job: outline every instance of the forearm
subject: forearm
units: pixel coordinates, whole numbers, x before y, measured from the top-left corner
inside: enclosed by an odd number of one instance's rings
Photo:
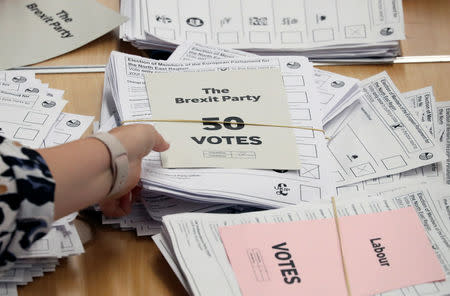
[[[99,202],[107,195],[111,187],[113,180],[112,173],[110,167],[110,156],[107,147],[101,142],[92,138],[88,138],[51,148],[37,150],[46,161],[56,183],[55,196],[55,220],[70,213]]]

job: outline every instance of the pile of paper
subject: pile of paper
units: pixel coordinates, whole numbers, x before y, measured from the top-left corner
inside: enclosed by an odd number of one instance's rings
[[[448,174],[448,125],[450,121],[450,103],[444,102],[436,103],[431,86],[401,94],[385,71],[361,81],[356,79],[313,68],[307,59],[296,56],[259,57],[240,51],[190,43],[178,47],[168,61],[159,61],[113,52],[106,69],[101,121],[100,126],[106,129],[131,121],[149,120],[153,118],[149,95],[153,86],[145,84],[145,76],[149,73],[228,71],[256,69],[279,69],[284,83],[292,124],[299,127],[311,127],[317,130],[298,129],[294,131],[301,164],[300,170],[266,170],[202,168],[162,168],[160,154],[153,152],[143,160],[141,183],[144,189],[143,203],[151,217],[162,222],[163,235],[153,236],[154,240],[185,287],[192,295],[209,294],[220,291],[225,295],[242,295],[218,234],[218,226],[245,223],[283,222],[296,220],[330,218],[332,214],[330,198],[337,195],[339,215],[344,216],[378,212],[411,206],[415,208],[445,270],[449,253],[447,241],[450,220],[446,210],[449,179]],[[403,295],[444,294],[449,290],[447,281],[404,288],[399,293]],[[215,215],[202,213],[227,204],[244,206],[242,215]],[[256,212],[251,208],[287,208]],[[344,199],[357,193],[354,200]],[[380,196],[368,200],[367,196]],[[183,235],[189,232],[196,235]],[[175,213],[196,212],[188,214]]]
[[[82,136],[93,120],[93,116],[88,116],[61,112],[67,101],[63,99],[64,91],[51,88],[37,79],[32,71],[0,71],[0,135],[32,148],[41,148],[50,147],[78,139]],[[34,277],[42,276],[45,272],[54,271],[59,259],[60,258],[83,253],[84,249],[76,229],[72,222],[76,218],[77,212],[52,223],[52,228],[48,234],[33,244],[27,252],[19,255],[14,267],[1,275],[0,280],[3,284],[0,289],[4,295],[17,295],[16,286],[26,284],[32,281]]]
[[[303,55],[315,61],[328,62],[388,62],[400,54],[399,40],[405,39],[402,1],[380,0],[375,2],[367,0],[323,1],[304,1],[236,0],[224,2],[200,0],[186,2],[174,1],[140,1],[122,0],[120,10],[121,14],[127,16],[130,20],[120,26],[120,35],[123,40],[132,42],[139,49],[159,49],[171,51],[184,42],[191,41],[209,45],[243,50],[263,55]]]
[[[282,225],[277,226],[273,223],[287,223],[297,221],[321,220],[333,218],[333,211],[331,203],[311,203],[271,210],[236,215],[198,214],[187,213],[167,216],[163,218],[163,233],[152,237],[175,273],[190,295],[255,295],[255,293],[246,293],[249,285],[258,288],[266,287],[266,291],[273,291],[274,287],[286,289],[284,295],[297,295],[300,290],[306,295],[322,295],[323,289],[340,285],[341,294],[337,289],[331,293],[337,295],[347,295],[342,270],[332,264],[341,265],[339,255],[329,254],[335,245],[321,245],[326,243],[323,231],[306,236],[296,237],[301,241],[296,245],[287,246],[282,243],[292,241],[296,238]],[[362,248],[351,253],[365,259],[366,264],[355,271],[351,267],[360,262],[353,260],[347,268],[351,277],[349,287],[353,295],[366,295],[387,292],[379,295],[447,295],[450,291],[450,280],[444,280],[442,268],[449,277],[450,248],[448,244],[450,219],[447,209],[449,201],[448,187],[440,186],[411,186],[407,189],[394,187],[383,192],[363,193],[340,199],[337,203],[337,209],[340,217],[378,213],[411,207],[420,219],[418,231],[426,232],[425,242],[428,246],[428,252],[420,252],[420,256],[406,258],[406,263],[412,267],[398,271],[399,259],[393,255],[395,253],[392,245],[388,245],[373,252],[368,238]],[[235,269],[229,261],[237,244],[256,244],[249,235],[254,236],[254,231],[248,235],[238,233],[241,239],[228,241],[234,248],[223,244],[223,232],[233,225],[248,224],[254,228],[261,223],[271,223],[270,227],[279,229],[276,242],[273,236],[265,232],[257,238],[271,241],[271,246],[285,252],[275,258],[275,250],[270,254],[264,254],[267,244],[256,245],[242,253],[242,261]],[[390,272],[376,271],[366,272],[367,264],[378,265],[380,256],[387,260],[380,263],[386,265],[395,261],[389,280],[382,280],[374,274],[387,276]],[[380,236],[384,239],[388,238],[382,233],[395,233],[396,224],[381,223],[370,225],[375,229],[372,233],[374,241]],[[418,267],[431,262],[437,258],[442,267],[439,276],[432,283],[429,279],[430,273]],[[288,282],[297,273],[302,280],[302,285],[285,285],[282,274]],[[305,253],[295,253],[296,248],[302,249],[313,241],[317,241],[318,247],[314,249],[304,249]],[[414,244],[398,251],[408,254],[420,241],[415,238]],[[351,249],[358,242],[350,240],[343,246]],[[326,258],[323,264],[303,258]],[[246,277],[241,277],[247,265],[251,265],[251,270]],[[397,285],[394,278],[403,278],[402,284]],[[409,285],[415,278],[417,285]],[[382,256],[376,255],[386,249]],[[355,276],[359,279],[359,283],[353,280]],[[406,235],[413,235],[411,229]],[[419,260],[430,255],[429,259]],[[276,263],[277,258],[284,261]],[[367,229],[355,227],[361,231]],[[372,286],[371,293],[366,292]],[[331,270],[335,271],[327,277]]]
[[[302,168],[298,171],[199,169],[165,169],[161,167],[159,153],[151,153],[144,161],[141,178],[144,188],[174,197],[201,202],[244,204],[265,208],[296,204],[303,201],[326,200],[339,192],[370,187],[389,182],[415,182],[421,180],[445,182],[442,164],[447,158],[441,145],[445,145],[444,127],[446,120],[437,121],[436,104],[430,87],[401,95],[386,73],[380,73],[361,82],[355,79],[332,73],[314,69],[306,59],[299,57],[239,57],[219,61],[220,53],[217,49],[218,54],[215,60],[196,61],[159,61],[113,52],[107,69],[101,121],[103,126],[113,125],[128,120],[150,119],[151,115],[143,74],[176,71],[206,71],[269,68],[280,68],[284,77],[301,77],[301,84],[285,86],[293,123],[298,126],[313,127],[321,130],[324,122],[327,140],[320,131],[297,130],[295,132]],[[438,136],[435,140],[435,129]]]
[[[131,213],[125,216],[118,218],[109,218],[102,214],[102,224],[125,231],[135,231],[137,236],[151,236],[160,233],[162,224],[161,222],[163,217],[172,214],[188,212],[193,213],[202,213],[206,212],[211,213],[240,213],[260,210],[259,208],[236,205],[232,206],[228,205],[208,203],[203,203],[195,202],[173,198],[163,195],[155,194],[145,189],[139,196],[139,200],[132,205]],[[96,210],[100,210],[98,207]]]

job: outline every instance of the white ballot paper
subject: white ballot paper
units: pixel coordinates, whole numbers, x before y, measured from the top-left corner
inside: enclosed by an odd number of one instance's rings
[[[61,99],[53,99],[46,96],[41,96],[33,94],[12,91],[8,93],[0,91],[0,135],[19,142],[22,144],[32,148],[39,148],[67,102]]]
[[[189,41],[187,41],[176,47],[176,49],[172,53],[167,60],[171,62],[180,61],[198,61],[202,60],[223,59],[243,58],[248,57],[254,57],[257,55],[239,50],[228,48],[203,44]]]
[[[412,112],[402,100],[402,96],[385,71],[361,82],[361,94],[358,104],[342,122],[339,130],[332,138],[328,145],[329,149],[337,163],[337,181],[340,186],[402,172],[444,160],[445,155],[439,146],[435,144],[433,137],[415,118]]]
[[[184,72],[164,73],[152,73],[146,75],[146,84],[151,107],[153,120],[200,120],[204,123],[172,122],[156,122],[157,128],[171,145],[168,151],[161,153],[162,163],[164,168],[203,167],[269,169],[300,169],[300,164],[294,134],[291,128],[263,126],[252,126],[244,123],[292,126],[281,73],[279,69],[260,69],[188,73]]]
[[[437,123],[437,127],[438,132],[436,135],[436,137],[439,142],[441,147],[446,153],[446,159],[443,163],[445,175],[445,183],[450,185],[450,101],[443,102],[437,102],[437,116],[438,118]]]
[[[436,103],[431,86],[420,89],[401,94],[405,105],[410,109],[412,114],[422,125],[431,136],[435,139],[435,143],[439,144],[442,150],[445,150],[445,143],[444,136],[437,131],[442,130],[445,123],[443,116],[443,112],[436,113]],[[443,162],[438,162],[423,166],[397,174],[394,174],[372,179],[357,183],[337,188],[338,194],[341,195],[354,190],[378,190],[394,184],[402,184],[426,182],[436,182],[442,184],[444,180],[445,174],[443,167]]]
[[[192,295],[241,295],[239,287],[229,262],[218,232],[219,226],[224,226],[248,223],[273,223],[332,218],[333,210],[330,203],[323,203],[316,202],[298,206],[287,207],[280,209],[235,215],[207,214],[180,214],[165,216],[163,220],[163,237],[157,237],[159,247],[164,256],[170,258],[171,267],[176,269],[176,273],[180,280]],[[449,197],[447,186],[439,186],[431,187],[424,186],[374,194],[370,197],[365,193],[360,193],[349,199],[337,201],[338,216],[348,216],[381,212],[410,206],[415,209],[425,229],[429,239],[446,274],[450,276],[450,248],[448,242],[450,238],[450,218],[447,210]],[[444,295],[450,292],[450,280],[412,286],[387,292],[379,295],[399,296],[437,295]]]
[[[0,50],[0,69],[4,69],[36,63],[63,54],[79,47],[97,38],[118,26],[126,20],[126,18],[92,0],[75,1],[65,0],[52,1],[38,0],[29,1],[25,0],[17,0],[13,1],[0,1],[0,27],[4,29],[0,30],[0,39],[2,43]]]
[[[55,146],[70,142],[81,138],[83,134],[93,121],[94,117],[90,116],[68,113],[62,112],[59,116],[46,137],[42,143],[41,148],[46,148]]]

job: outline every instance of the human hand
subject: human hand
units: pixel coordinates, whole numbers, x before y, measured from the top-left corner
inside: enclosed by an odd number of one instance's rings
[[[159,152],[166,151],[170,146],[157,131],[153,126],[145,124],[136,124],[134,125],[121,126],[110,131],[122,144],[128,153],[128,162],[129,166],[128,177],[125,185],[122,190],[115,195],[99,203],[100,207],[105,215],[109,217],[118,217],[129,214],[131,210],[131,205],[134,199],[132,192],[140,178],[142,158],[148,154],[153,150]],[[136,196],[137,191],[134,189],[134,196]]]

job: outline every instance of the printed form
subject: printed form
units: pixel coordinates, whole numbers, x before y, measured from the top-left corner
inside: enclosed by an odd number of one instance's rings
[[[294,130],[302,166],[300,171],[243,170],[197,169],[195,171],[178,169],[168,170],[161,169],[159,154],[153,153],[144,161],[142,176],[145,186],[163,192],[160,187],[151,187],[151,184],[165,185],[167,193],[185,193],[185,197],[195,196],[206,201],[211,200],[211,196],[230,198],[246,203],[256,203],[269,207],[273,207],[320,199],[329,199],[335,191],[335,185],[329,175],[329,166],[330,160],[323,133],[306,130]],[[321,129],[320,103],[314,99],[313,68],[306,58],[296,57],[263,58],[177,63],[162,62],[114,52],[110,55],[113,60],[108,69],[118,82],[109,86],[111,94],[115,94],[122,101],[116,103],[121,120],[149,119],[151,115],[143,74],[150,73],[176,71],[214,71],[271,68],[280,68],[291,114],[291,119],[294,125]]]
[[[41,96],[33,94],[14,92],[12,91],[8,93],[0,92],[0,135],[19,142],[22,144],[32,148],[39,148],[67,102],[67,101],[60,99],[55,100],[46,96]]]
[[[178,270],[175,274],[182,275],[180,281],[189,287],[192,295],[205,295],[216,294],[220,290],[222,295],[241,295],[240,290],[219,235],[218,227],[223,226],[251,223],[273,223],[332,218],[333,211],[330,203],[320,203],[315,202],[297,206],[287,207],[280,209],[234,215],[202,214],[180,214],[163,217],[163,236],[156,238],[164,241],[165,246],[161,251],[165,257],[172,257],[172,261]],[[338,200],[337,207],[339,216],[351,216],[361,214],[375,213],[408,207],[414,208],[423,226],[447,277],[450,275],[450,247],[448,243],[450,236],[449,230],[446,226],[450,218],[447,210],[450,198],[448,194],[448,188],[435,186],[431,187],[423,186],[419,187],[381,193],[376,197],[367,197],[363,194],[359,194],[347,200]],[[442,295],[450,292],[450,280],[436,282],[412,286],[389,292],[381,295],[392,296]]]
[[[441,147],[446,153],[446,161],[444,162],[445,168],[444,167],[445,179],[445,183],[450,185],[450,101],[443,102],[437,102],[437,118],[438,116],[437,122],[438,132],[436,136],[439,142]]]
[[[354,190],[377,190],[393,184],[406,184],[414,182],[423,182],[425,177],[427,182],[437,182],[442,184],[445,173],[440,162],[420,167],[397,174],[389,175],[364,181],[346,186],[338,187],[337,191],[339,195]],[[402,93],[403,101],[412,112],[417,121],[419,121],[429,134],[435,138],[435,143],[438,143],[442,150],[445,150],[444,137],[440,136],[433,131],[438,130],[443,130],[442,126],[445,121],[441,117],[439,121],[437,113],[435,112],[436,104],[431,86],[412,91],[406,93]]]
[[[205,44],[237,48],[281,48],[285,49],[298,48],[308,48],[341,44],[366,43],[404,39],[402,2],[398,0],[342,0],[338,1],[326,0],[315,1],[295,0],[282,1],[268,0],[243,0],[217,1],[197,0],[188,2],[184,1],[171,0],[163,1],[148,0],[146,4],[147,9],[144,14],[134,13],[139,22],[148,23],[144,28],[150,39],[156,40],[159,38],[167,42],[178,44],[188,41],[192,41]]]
[[[434,138],[419,122],[403,101],[401,95],[387,74],[383,72],[361,82],[361,94],[359,103],[342,123],[339,130],[328,143],[328,147],[337,163],[337,185],[341,186],[402,172],[444,160],[445,156],[440,147],[435,144]]]
[[[93,116],[89,116],[62,112],[59,116],[46,137],[42,143],[41,148],[46,148],[55,146],[70,142],[81,138],[83,134],[91,124],[94,118]]]

